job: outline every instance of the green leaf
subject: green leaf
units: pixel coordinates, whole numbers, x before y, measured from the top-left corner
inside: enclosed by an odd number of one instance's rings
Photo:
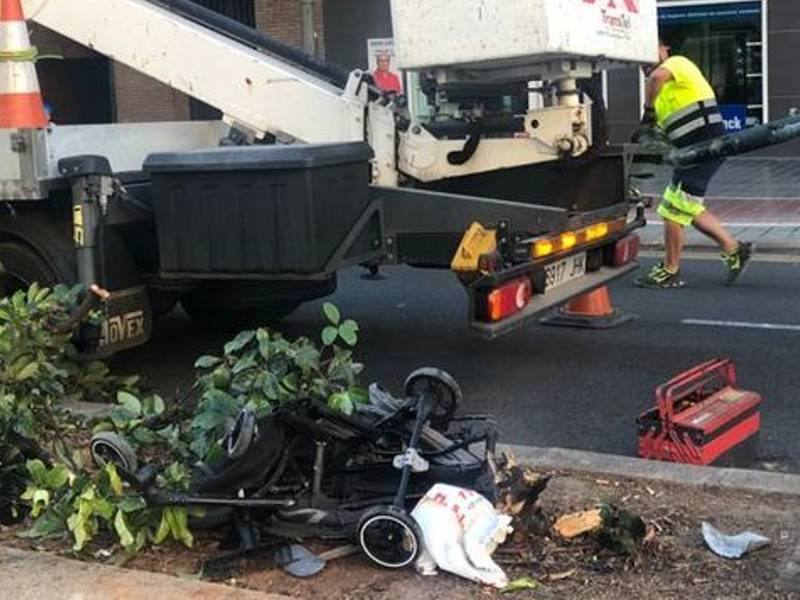
[[[42,460],[36,459],[26,461],[26,469],[36,487],[47,487],[47,468]]]
[[[158,416],[164,413],[165,409],[165,404],[162,398],[156,394],[145,398],[142,404],[143,406],[143,415],[148,416]]]
[[[294,393],[299,391],[299,381],[298,377],[296,373],[291,373],[283,378],[281,381],[281,385],[288,391]]]
[[[65,465],[56,465],[50,469],[46,476],[47,487],[52,490],[57,490],[65,486],[69,480],[70,476],[70,471]]]
[[[30,362],[16,374],[15,379],[17,381],[23,381],[28,379],[38,374],[39,368],[39,363],[35,361]]]
[[[358,337],[357,336],[358,326],[355,321],[347,320],[338,328],[338,335],[351,347],[356,345]]]
[[[123,491],[123,483],[113,463],[109,462],[105,465],[104,470],[108,478],[111,489],[116,496],[121,496]]]
[[[117,394],[117,401],[125,410],[138,417],[142,415],[142,405],[139,399],[131,393],[124,391],[119,391]]]
[[[159,442],[159,436],[153,431],[143,426],[139,426],[134,429],[131,435],[136,442],[145,445],[151,445]]]
[[[141,496],[124,496],[117,504],[118,510],[128,513],[136,512],[147,508],[147,503]]]
[[[206,411],[196,415],[191,422],[191,427],[205,431],[211,430],[215,428],[223,426],[227,422],[230,417],[222,413],[214,411]]]
[[[326,326],[323,330],[321,335],[322,341],[325,346],[331,346],[336,340],[339,334],[338,328],[331,326]]]
[[[529,576],[524,576],[508,583],[501,591],[503,593],[512,593],[524,590],[530,590],[535,589],[540,585],[536,580]]]
[[[205,355],[200,357],[195,361],[194,366],[197,369],[205,369],[213,367],[221,363],[222,359],[217,357],[208,355]]]
[[[234,397],[222,390],[212,389],[204,391],[202,402],[196,414],[200,414],[207,411],[220,413],[228,417],[236,418],[241,408],[241,407]]]
[[[173,538],[180,541],[190,548],[193,544],[193,538],[191,533],[188,528],[188,512],[186,508],[180,507],[167,507],[164,511],[164,517],[166,520]]]
[[[40,538],[50,536],[57,534],[61,534],[67,531],[67,524],[65,518],[52,510],[48,510],[37,518],[30,528],[18,534],[19,537],[26,538]]]
[[[161,519],[158,527],[153,539],[153,544],[159,545],[165,541],[170,533],[170,527],[169,523],[167,519],[167,512],[170,508],[163,508]]]
[[[347,415],[352,415],[354,408],[354,403],[347,392],[340,392],[330,396],[328,403],[329,408],[339,411]]]
[[[245,371],[257,365],[256,359],[252,354],[248,353],[249,354],[238,360],[232,369],[232,373],[236,375]]]
[[[131,532],[126,519],[125,514],[122,510],[117,510],[114,520],[114,528],[119,538],[120,544],[127,549],[134,545],[135,539]]]
[[[323,312],[328,321],[333,325],[338,325],[340,321],[341,317],[339,309],[332,303],[327,302],[323,304]]]
[[[347,392],[354,403],[359,404],[365,404],[369,403],[369,394],[368,390],[362,388],[354,387],[347,390]]]
[[[295,358],[295,362],[300,369],[306,372],[312,369],[319,368],[320,352],[310,343],[298,349]]]
[[[240,333],[231,341],[225,344],[224,348],[224,352],[226,356],[237,352],[244,348],[256,336],[255,331],[247,330]]]

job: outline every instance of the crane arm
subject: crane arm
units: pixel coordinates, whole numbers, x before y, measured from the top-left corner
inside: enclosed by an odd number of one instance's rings
[[[23,0],[25,14],[35,22],[180,91],[220,109],[228,122],[247,129],[259,137],[268,132],[285,134],[307,143],[359,141],[364,139],[366,93],[351,76],[343,90],[324,79],[240,41],[226,36],[158,3],[143,0]]]

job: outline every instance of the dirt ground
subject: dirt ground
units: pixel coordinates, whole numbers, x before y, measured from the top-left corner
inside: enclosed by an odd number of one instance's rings
[[[627,597],[655,599],[688,598],[795,598],[775,586],[779,564],[800,541],[800,507],[794,497],[676,486],[640,480],[619,480],[574,473],[556,473],[538,502],[544,518],[514,521],[515,533],[495,554],[496,561],[504,567],[510,579],[529,575],[538,581],[536,589],[511,593],[511,597],[613,599]],[[176,546],[147,550],[124,566],[194,578],[210,578],[240,587],[286,594],[298,598],[380,600],[409,600],[427,596],[454,599],[501,597],[501,593],[446,574],[425,578],[411,571],[391,572],[374,567],[359,553],[330,562],[322,573],[310,579],[296,579],[272,567],[272,551],[264,551],[214,573],[202,572],[203,561],[218,554],[219,536],[198,536],[196,547],[191,550]],[[592,537],[582,536],[571,541],[559,540],[541,530],[561,514],[591,507],[600,502],[608,502],[640,515],[655,534],[634,557],[621,557],[601,548]],[[704,519],[728,534],[750,529],[771,538],[773,544],[736,562],[717,557],[705,547],[698,528]],[[31,541],[17,538],[13,528],[0,529],[0,543],[31,549]],[[57,546],[50,541],[38,548],[56,552]],[[314,551],[324,551],[330,547],[309,544]]]

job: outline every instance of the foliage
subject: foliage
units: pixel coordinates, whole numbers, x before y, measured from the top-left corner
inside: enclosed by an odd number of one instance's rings
[[[164,410],[164,401],[154,395],[140,402],[137,397],[138,377],[114,377],[103,362],[81,362],[72,340],[73,332],[58,332],[55,326],[66,321],[76,306],[81,289],[58,286],[52,290],[33,285],[28,289],[0,299],[0,517],[17,517],[23,501],[35,522],[25,535],[39,537],[71,533],[75,550],[81,550],[102,528],[115,532],[122,546],[131,552],[150,542],[159,543],[169,537],[191,544],[185,508],[149,509],[140,497],[124,495],[122,480],[112,466],[94,473],[84,469],[81,453],[71,447],[64,435],[74,433],[78,425],[64,409],[63,399],[106,399],[116,394],[120,407],[111,412],[115,422],[136,440],[149,441],[149,430],[139,427],[143,420]],[[172,465],[165,472],[162,482],[165,487],[186,486],[189,477],[181,465]],[[88,318],[95,323],[100,315],[94,314]]]
[[[69,289],[61,285],[52,290],[34,284],[26,291],[19,290],[11,296],[0,299],[0,514],[17,513],[16,501],[26,476],[24,465],[27,458],[48,458],[50,453],[44,448],[45,442],[52,441],[55,454],[64,456],[66,452],[57,424],[69,421],[63,410],[62,399],[69,394],[79,399],[85,387],[79,383],[93,367],[81,365],[74,360],[77,353],[70,339],[70,333],[55,333],[53,326],[67,319],[70,311],[76,303],[79,288]],[[100,384],[100,379],[96,377],[95,384]]]
[[[149,543],[159,544],[170,538],[178,540],[191,547],[194,540],[188,526],[188,510],[184,507],[148,507],[141,496],[126,494],[124,484],[112,463],[92,474],[84,472],[76,476],[63,465],[57,465],[49,469],[40,460],[31,460],[25,464],[31,480],[22,497],[31,503],[31,517],[36,519],[32,527],[22,535],[35,538],[60,535],[68,531],[73,539],[73,550],[80,551],[102,530],[112,531],[125,552],[136,553]],[[174,463],[164,471],[160,485],[173,489],[187,489],[188,474],[184,466]]]
[[[76,552],[82,550],[99,535],[113,535],[125,551],[133,554],[148,544],[159,544],[171,539],[192,546],[188,510],[184,507],[150,508],[140,496],[132,494],[113,464],[97,470],[83,465],[82,454],[69,445],[63,432],[75,433],[76,425],[63,410],[64,397],[116,399],[108,418],[94,424],[93,431],[114,431],[126,438],[141,453],[159,456],[161,465],[167,464],[156,482],[159,487],[172,490],[189,489],[189,472],[183,465],[198,458],[209,461],[222,451],[221,443],[241,409],[247,407],[261,417],[280,404],[298,398],[314,398],[348,414],[368,397],[357,381],[364,366],[354,361],[352,350],[358,340],[358,325],[352,320],[342,320],[339,310],[330,303],[322,307],[326,320],[319,345],[304,336],[292,341],[268,329],[244,331],[224,345],[222,356],[203,356],[196,360],[198,400],[194,413],[183,419],[167,413],[164,400],[157,395],[143,395],[138,388],[139,377],[115,378],[104,363],[80,364],[69,333],[54,333],[52,325],[67,319],[79,296],[79,288],[46,290],[34,286],[0,302],[0,491],[10,505],[20,499],[27,507],[33,522],[24,535],[35,538],[70,535]]]
[[[366,401],[366,391],[358,385],[358,375],[363,371],[363,365],[353,360],[352,350],[340,347],[337,342],[342,341],[346,347],[353,347],[357,342],[358,325],[352,320],[342,320],[339,310],[332,304],[327,303],[322,307],[327,323],[321,333],[322,349],[306,336],[289,341],[280,334],[264,328],[242,332],[224,346],[222,356],[202,356],[196,362],[201,397],[190,427],[190,449],[198,458],[206,458],[218,449],[217,441],[223,437],[238,414],[245,407],[253,410],[256,416],[264,416],[273,408],[287,401],[299,398],[314,398],[325,402],[334,409],[351,415],[357,403]]]

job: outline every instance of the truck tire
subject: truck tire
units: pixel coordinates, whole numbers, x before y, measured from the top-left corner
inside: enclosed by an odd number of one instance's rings
[[[0,295],[5,296],[10,295],[20,289],[26,289],[35,281],[44,287],[51,287],[59,282],[59,278],[47,261],[30,248],[21,243],[8,241],[0,243]]]

